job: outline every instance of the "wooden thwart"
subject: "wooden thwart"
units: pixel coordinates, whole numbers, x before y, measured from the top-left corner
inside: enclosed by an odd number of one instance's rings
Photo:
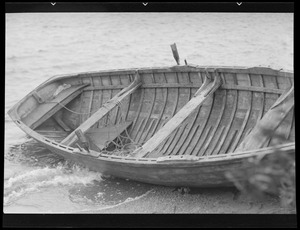
[[[215,77],[213,82],[207,73],[205,80],[203,84],[200,89],[196,92],[193,98],[180,110],[151,138],[140,148],[133,153],[135,157],[139,157],[141,158],[152,152],[156,148],[167,138],[168,138],[173,131],[180,126],[183,122],[198,106],[202,104],[220,87],[221,83],[221,79],[219,75],[215,73]]]
[[[28,115],[24,118],[22,120],[26,125],[32,129],[36,128],[49,118],[55,114],[57,112],[65,105],[75,98],[78,95],[82,92],[83,88],[87,86],[89,84],[83,84],[85,85],[73,86],[64,90],[53,99],[52,101],[43,103],[44,102],[44,100],[40,99],[38,99],[37,94],[36,92],[33,93],[34,97],[38,100],[38,102],[44,104],[39,104],[39,106]]]
[[[270,109],[264,116],[256,125],[250,133],[248,134],[235,151],[235,152],[244,151],[262,148],[267,141],[271,138],[273,133],[278,127],[294,106],[294,86],[286,93],[282,95],[274,104]]]
[[[137,73],[135,79],[129,86],[125,88],[116,95],[111,99],[101,106],[98,111],[97,111],[90,117],[77,128],[60,143],[69,146],[75,143],[78,139],[75,133],[76,131],[80,129],[83,133],[87,132],[92,126],[107,114],[113,109],[123,100],[128,96],[137,90],[142,83],[141,84],[140,78],[138,72]]]

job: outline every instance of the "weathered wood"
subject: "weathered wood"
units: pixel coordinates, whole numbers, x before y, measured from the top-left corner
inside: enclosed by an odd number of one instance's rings
[[[136,130],[137,125],[140,115],[143,103],[145,91],[144,89],[141,89],[141,94],[139,103],[137,111],[134,119],[133,124],[131,129],[134,130],[131,133],[131,134],[134,140],[138,132],[139,128],[137,129]]]
[[[202,105],[200,106],[204,108],[200,111],[205,113],[204,114],[203,116],[200,116],[199,123],[201,124],[197,124],[196,131],[193,135],[188,147],[186,150],[183,154],[186,155],[192,155],[195,149],[196,148],[200,148],[200,140],[205,129],[207,125],[209,117],[210,117],[212,109],[213,109],[214,101],[214,93],[211,98],[207,98],[209,99],[205,102],[209,102],[207,106]]]
[[[55,114],[53,116],[54,120],[58,123],[61,128],[62,128],[67,132],[71,131],[71,128],[64,123],[62,119],[63,115],[62,111],[61,110],[59,111]]]
[[[203,117],[195,135],[186,152],[185,155],[197,155],[201,153],[199,152],[203,147],[210,131],[211,130],[211,126],[209,124],[209,120],[210,122],[212,116],[214,115],[213,112],[217,106],[216,107],[216,102],[218,105],[218,102],[216,100],[216,94],[213,94],[212,96],[209,108],[206,112],[205,116]],[[209,76],[209,74],[207,70],[205,77]],[[223,85],[224,83],[223,79],[222,77]],[[221,84],[220,88],[222,86]]]
[[[221,101],[221,105],[219,113],[218,111],[219,116],[215,122],[212,123],[214,124],[212,132],[208,139],[204,144],[204,146],[201,150],[201,151],[198,155],[202,156],[203,155],[208,155],[211,153],[206,152],[209,148],[210,146],[211,148],[211,143],[215,137],[216,132],[219,127],[221,120],[223,117],[223,115],[225,110],[227,95],[225,90],[225,95],[221,95],[223,99],[224,100],[219,100]]]
[[[235,152],[261,148],[267,141],[269,141],[272,136],[272,134],[277,128],[292,109],[294,105],[294,86],[289,91],[279,99],[279,103],[276,102],[264,116],[256,125],[253,129],[238,147]]]
[[[79,129],[84,133],[93,125],[106,115],[114,108],[126,97],[131,94],[139,87],[141,83],[140,80],[139,75],[137,72],[136,78],[131,85],[127,87],[121,91],[114,97],[110,100],[103,104],[101,108],[90,117],[75,130],[66,138],[62,141],[62,144],[67,145],[71,145],[77,141],[77,138],[75,134],[75,131]]]
[[[32,94],[36,100],[40,103],[43,103],[44,101],[44,99],[35,91],[33,91]]]
[[[245,128],[248,122],[252,108],[252,92],[250,91],[241,91],[239,96],[240,97],[238,98],[243,100],[242,106],[244,110],[245,109],[247,108],[247,113],[246,111],[245,116],[243,122],[240,127],[241,127],[239,130],[235,139],[229,150],[229,152],[231,152],[235,150],[241,138],[241,137],[245,131]],[[240,83],[243,84],[251,86],[251,79],[249,75],[247,75],[247,81],[243,82]],[[245,105],[245,100],[248,103],[246,104]]]
[[[114,140],[132,124],[132,121],[129,122],[123,123],[121,124],[104,127],[101,128],[91,129],[86,132],[86,135],[90,141],[91,142],[98,147],[98,151],[100,151],[108,146],[108,144]]]
[[[208,125],[205,131],[204,130],[204,134],[200,140],[202,140],[202,142],[198,141],[200,142],[196,144],[192,152],[191,151],[191,155],[197,156],[201,155],[200,152],[200,151],[203,147],[204,143],[206,143],[207,138],[211,136],[212,126]]]
[[[170,143],[164,151],[164,155],[171,155],[173,152],[173,150],[178,143],[187,125],[187,123],[183,123],[177,130],[176,133],[172,139],[171,137],[171,141]]]
[[[162,92],[165,92],[164,96],[163,103],[160,114],[159,115],[158,120],[154,127],[152,131],[149,135],[151,138],[157,129],[162,119],[162,117],[164,113],[167,101],[167,97],[168,93],[167,88],[166,90],[162,90]]]
[[[152,95],[152,97],[149,96],[151,103],[149,109],[147,106],[146,112],[147,110],[148,114],[146,118],[143,126],[140,131],[139,135],[137,136],[135,140],[137,142],[141,142],[139,141],[144,139],[142,138],[146,133],[145,134],[145,129],[146,129],[148,123],[148,128],[150,126],[150,122],[149,125],[148,122],[152,113],[153,113],[153,110],[156,99],[156,88],[154,89],[150,89],[148,93]],[[151,73],[150,77],[151,76],[150,78],[152,82],[155,82],[153,75]],[[147,103],[146,105],[148,106]]]
[[[77,136],[80,147],[84,148],[87,152],[90,152],[89,148],[90,148],[88,140],[86,138],[83,133],[80,129],[77,129],[75,132],[76,136]]]
[[[52,151],[70,160],[84,164],[94,170],[107,174],[148,183],[182,186],[211,186],[228,184],[224,175],[225,171],[244,168],[242,163],[247,157],[258,156],[262,154],[272,154],[273,148],[263,148],[259,149],[232,153],[233,149],[241,143],[252,131],[257,121],[266,114],[281,107],[288,99],[283,96],[277,100],[278,96],[293,84],[292,73],[286,73],[266,68],[236,68],[224,67],[217,69],[223,77],[223,85],[218,88],[218,92],[204,100],[203,104],[196,106],[194,110],[185,114],[186,118],[179,118],[172,131],[166,138],[158,139],[157,135],[169,125],[188,104],[200,95],[191,96],[203,83],[198,74],[204,75],[206,69],[211,75],[215,67],[183,66],[161,68],[144,68],[139,72],[143,83],[134,93],[125,98],[123,102],[109,112],[109,125],[105,128],[106,115],[87,130],[84,134],[90,145],[90,153],[79,149],[64,145],[50,139],[62,139],[68,136],[68,132],[64,131],[62,125],[56,124],[58,114],[56,113],[38,127],[39,134],[22,122],[24,118],[42,104],[38,102],[51,96],[57,87],[63,83],[73,85],[92,83],[92,87],[85,87],[82,99],[82,107],[79,106],[79,97],[68,104],[68,108],[59,111],[63,111],[61,121],[65,122],[72,130],[83,124],[79,121],[80,113],[84,113],[83,120],[88,118],[89,113],[93,114],[114,95],[118,91],[128,86],[132,80],[129,75],[134,74],[135,70],[102,71],[98,72],[56,77],[44,83],[35,89],[37,95],[29,94],[17,104],[9,114],[17,125],[32,137]],[[125,120],[136,120],[135,125],[128,126],[128,133],[137,145],[143,145],[148,139],[157,138],[156,147],[147,157],[121,156],[105,154],[100,150],[110,143],[108,150],[113,150],[112,139],[118,137],[121,131],[115,129],[126,130]],[[275,133],[284,135],[287,139],[288,145],[280,144],[280,149],[286,153],[295,152],[295,126],[294,115],[291,110],[278,127],[273,129]],[[263,146],[276,144],[275,139],[268,139]],[[251,86],[245,84],[247,80],[245,74],[250,74]],[[122,112],[124,119],[119,119]],[[153,74],[155,81],[151,80]],[[124,128],[119,127],[124,124]]]
[[[195,112],[195,116],[192,123],[191,121],[190,123],[190,127],[186,135],[186,137],[181,145],[179,145],[179,147],[177,151],[174,151],[174,154],[178,155],[182,155],[186,153],[186,149],[187,149],[192,139],[193,138],[197,128],[196,122],[199,116],[202,107],[201,105],[197,112]]]
[[[173,154],[173,149],[174,149],[176,145],[178,145],[181,139],[186,126],[190,116],[182,123],[182,125],[178,130],[172,139],[172,141],[166,149],[164,153],[165,154],[169,154],[167,155]],[[178,111],[185,106],[184,105],[191,100],[191,96],[189,90],[187,89],[181,88],[180,87],[178,92],[180,96],[181,95],[178,99],[179,99],[177,105],[177,111]],[[179,82],[184,80],[184,78],[182,74],[181,73],[176,76],[179,78],[177,78]]]
[[[203,86],[196,92],[195,97],[190,100],[172,119],[170,119],[168,123],[161,129],[141,147],[141,149],[136,150],[134,154],[136,158],[137,157],[143,157],[150,152],[151,152],[164,140],[177,128],[181,125],[181,124],[190,114],[195,109],[200,105],[203,104],[206,99],[218,89],[221,84],[221,80],[219,76],[215,74],[215,78],[212,83],[211,79],[206,78],[206,82],[204,82]]]
[[[81,93],[83,88],[87,86],[89,84],[83,84],[85,85],[74,86],[64,90],[59,94],[52,100],[38,105],[38,107],[25,117],[22,120],[27,126],[33,129],[35,129],[36,128],[61,109],[68,103]]]
[[[177,88],[175,89],[170,89],[166,92],[168,92],[168,97],[167,95],[168,102],[166,107],[164,111],[165,111],[166,120],[163,123],[161,127],[165,125],[168,121],[170,119],[171,119],[178,110],[179,93],[179,89]],[[178,130],[177,129],[175,133],[174,131],[172,135],[167,138],[165,142],[161,142],[164,143],[159,147],[158,151],[164,154],[166,150],[177,133]],[[174,83],[178,84],[178,78],[177,74],[171,73],[167,73],[169,74],[165,74],[166,80],[167,82],[171,84]]]
[[[174,155],[178,155],[178,153],[181,148],[186,142],[186,141],[189,136],[191,130],[196,120],[199,110],[195,110],[188,120],[187,121],[186,120],[187,124],[183,132],[179,141],[174,147],[172,151],[173,156]],[[189,99],[190,100],[191,98],[191,92],[190,90]]]
[[[171,49],[172,49],[173,56],[177,63],[177,65],[180,65],[180,60],[177,48],[176,43],[175,43],[171,45]]]

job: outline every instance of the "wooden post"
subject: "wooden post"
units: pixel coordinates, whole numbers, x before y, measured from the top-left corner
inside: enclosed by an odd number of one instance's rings
[[[176,43],[170,45],[173,53],[173,56],[177,63],[177,65],[180,65],[180,60],[178,52],[176,45]]]

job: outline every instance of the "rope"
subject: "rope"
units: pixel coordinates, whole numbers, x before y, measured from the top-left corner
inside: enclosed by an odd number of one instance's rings
[[[72,110],[66,107],[66,106],[59,102],[47,101],[44,102],[47,103],[55,103],[60,105],[66,109],[67,110],[75,114],[84,115],[85,115],[93,113],[94,112],[84,113],[80,113]]]
[[[101,151],[102,154],[112,155],[123,156],[130,156],[135,150],[141,146],[141,145],[135,142],[130,136],[126,128],[125,131],[125,136],[121,134],[118,135],[116,139],[112,141],[107,143],[108,144],[112,143],[116,148],[112,150],[108,150],[106,149]],[[117,118],[116,119],[117,121],[119,116],[120,117],[119,120],[120,122],[123,117],[122,108],[121,110],[122,102],[120,101],[116,103],[116,106],[119,107],[120,112]],[[112,123],[110,113],[108,113],[107,118],[107,124],[110,123]],[[114,127],[118,133],[119,131],[118,129],[115,125]],[[108,147],[107,145],[106,148]]]

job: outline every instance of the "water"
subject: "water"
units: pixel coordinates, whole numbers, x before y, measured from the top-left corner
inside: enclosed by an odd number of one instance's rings
[[[109,69],[162,66],[170,66],[175,64],[169,45],[176,42],[181,61],[185,59],[190,63],[202,65],[243,66],[268,66],[272,68],[293,70],[293,14],[267,13],[263,14],[245,13],[102,13],[51,13],[45,14],[36,13],[32,14],[6,14],[6,51],[5,88],[5,152],[4,185],[4,212],[9,213],[19,212],[24,213],[66,213],[97,212],[107,207],[121,204],[144,196],[154,188],[160,187],[110,178],[103,178],[101,174],[69,163],[39,146],[22,132],[10,119],[6,112],[17,102],[37,86],[54,75]]]

